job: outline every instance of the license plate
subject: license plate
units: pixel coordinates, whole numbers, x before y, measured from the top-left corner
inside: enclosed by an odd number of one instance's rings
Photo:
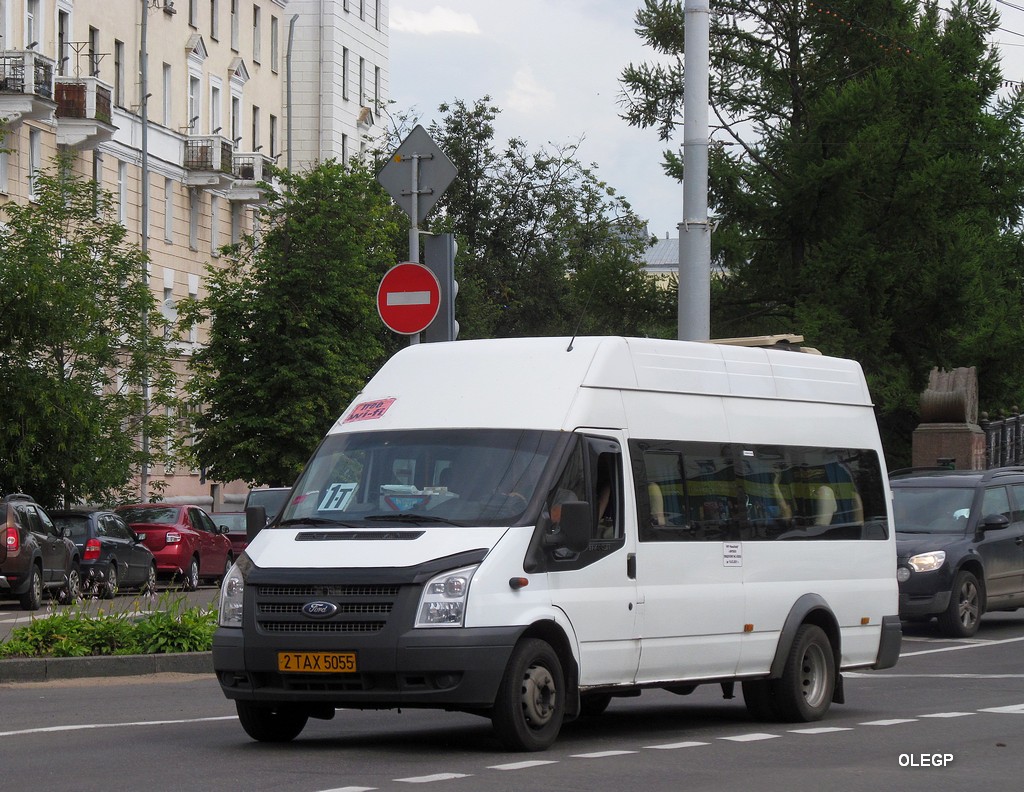
[[[357,672],[356,652],[278,652],[278,670],[282,672],[299,673],[348,673]]]

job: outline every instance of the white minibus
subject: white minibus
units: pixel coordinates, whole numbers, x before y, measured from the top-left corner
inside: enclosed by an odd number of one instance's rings
[[[612,699],[659,687],[683,695],[703,684],[717,684],[730,699],[737,681],[751,716],[762,720],[813,721],[843,699],[843,670],[888,668],[896,662],[901,642],[894,544],[886,470],[869,392],[858,363],[817,354],[669,340],[587,337],[484,340],[412,345],[387,362],[334,424],[298,479],[279,518],[255,537],[223,582],[213,656],[216,673],[247,734],[259,741],[288,741],[299,735],[309,718],[333,718],[337,709],[434,708],[484,714],[504,747],[526,751],[547,749],[570,719],[600,714]]]

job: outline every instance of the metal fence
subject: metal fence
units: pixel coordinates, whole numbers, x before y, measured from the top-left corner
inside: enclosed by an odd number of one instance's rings
[[[986,452],[986,467],[990,468],[1024,464],[1024,418],[1015,406],[1011,415],[990,420],[986,413],[982,413],[979,423],[985,434]]]

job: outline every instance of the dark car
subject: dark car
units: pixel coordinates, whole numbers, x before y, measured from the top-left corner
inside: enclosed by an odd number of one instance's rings
[[[244,511],[232,511],[230,512],[214,512],[210,515],[216,525],[225,531],[232,545],[233,551],[236,558],[248,545],[248,538],[246,528],[246,519]]]
[[[234,559],[231,543],[225,533],[215,525],[209,515],[200,506],[165,503],[149,503],[120,506],[116,509],[156,557],[158,576],[181,579],[186,590],[194,591],[203,579],[219,581],[233,565]]]
[[[43,508],[30,497],[23,494],[10,494],[0,499],[0,529],[4,533],[0,545],[0,596],[9,595],[17,598],[25,610],[36,610],[40,607],[44,590],[56,592],[62,601],[69,602],[80,598],[80,555],[75,543],[53,522]]]
[[[890,481],[893,492],[901,618],[911,620],[937,618],[940,629],[949,636],[968,637],[977,631],[981,615],[988,611],[1013,610],[1024,606],[1024,467],[969,471],[938,469],[893,472]]]
[[[249,491],[242,511],[253,506],[262,506],[266,509],[267,524],[273,522],[287,501],[291,488],[257,488]]]
[[[156,561],[153,554],[122,518],[112,511],[77,509],[50,512],[52,519],[76,544],[80,553],[82,586],[95,590],[102,598],[113,598],[119,589],[134,588],[147,592],[155,592],[157,573]]]

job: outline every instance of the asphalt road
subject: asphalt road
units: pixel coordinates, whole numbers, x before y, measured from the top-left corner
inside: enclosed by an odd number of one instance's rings
[[[1024,612],[988,615],[974,640],[943,640],[928,626],[907,627],[902,657],[895,669],[846,675],[846,705],[835,705],[823,721],[810,724],[763,724],[749,720],[740,697],[724,701],[717,686],[705,686],[686,698],[659,691],[615,701],[604,715],[567,725],[553,748],[535,755],[501,752],[486,720],[462,714],[430,711],[372,712],[340,710],[333,721],[312,721],[294,743],[276,746],[254,743],[245,735],[211,675],[163,675],[0,685],[0,747],[3,757],[0,787],[18,789],[32,785],[74,790],[294,790],[298,792],[363,792],[425,787],[433,792],[520,790],[639,790],[643,792],[754,789],[758,792],[920,790],[1019,788],[1024,770]]]

